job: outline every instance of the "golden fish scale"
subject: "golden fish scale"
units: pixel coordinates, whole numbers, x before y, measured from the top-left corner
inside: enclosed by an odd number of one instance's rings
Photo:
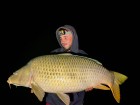
[[[70,92],[74,92],[82,90],[84,90],[89,86],[93,86],[100,82],[101,80],[105,82],[105,81],[110,82],[110,73],[102,66],[96,63],[91,59],[78,56],[70,55],[48,55],[46,56],[38,57],[34,59],[30,62],[31,64],[31,68],[33,71],[33,78],[36,83],[39,84],[40,87],[47,92]],[[104,79],[104,80],[102,79],[103,77]]]

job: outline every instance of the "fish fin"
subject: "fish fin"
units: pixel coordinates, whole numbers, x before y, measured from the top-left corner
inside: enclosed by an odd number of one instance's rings
[[[91,59],[97,63],[97,64],[102,65],[102,63],[95,59]]]
[[[114,74],[114,78],[115,76],[114,81],[114,82],[112,86],[110,86],[112,93],[115,99],[119,104],[120,102],[120,90],[119,85],[120,85],[125,82],[125,81],[128,77],[122,74],[117,72],[113,72]]]
[[[101,84],[96,86],[97,89],[106,90],[110,90],[110,88],[104,85]]]
[[[56,93],[59,98],[67,105],[70,105],[70,98],[67,94],[63,93]]]
[[[114,72],[115,79],[117,82],[118,84],[119,82],[119,86],[120,85],[125,82],[128,78],[127,76],[120,73],[114,71],[113,74]]]
[[[42,88],[39,87],[36,83],[32,83],[31,85],[32,89],[31,92],[35,94],[39,100],[40,101],[42,101],[45,94],[45,93]]]
[[[89,58],[87,58],[93,60],[94,62],[100,65],[104,65],[102,63],[95,59]]]
[[[120,102],[120,91],[119,84],[115,81],[111,87],[110,87],[113,95],[115,99],[119,104]]]
[[[61,54],[57,54],[60,55],[74,55],[70,53],[59,53]]]

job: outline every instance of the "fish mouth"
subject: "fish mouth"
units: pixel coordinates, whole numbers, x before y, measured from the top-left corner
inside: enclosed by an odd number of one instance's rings
[[[9,85],[9,86],[11,90],[11,85],[20,86],[19,84],[14,83],[13,84],[9,78],[7,81],[7,82]]]
[[[7,81],[7,83],[9,83],[10,85],[11,82],[9,78]]]

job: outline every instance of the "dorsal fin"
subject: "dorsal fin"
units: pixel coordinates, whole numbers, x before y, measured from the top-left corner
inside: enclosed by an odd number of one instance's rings
[[[57,54],[60,55],[74,55],[70,53],[59,53],[61,54]]]
[[[102,65],[102,63],[95,59],[92,60],[101,65]]]

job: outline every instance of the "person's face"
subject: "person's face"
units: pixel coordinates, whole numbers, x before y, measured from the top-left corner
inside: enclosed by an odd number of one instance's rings
[[[60,42],[63,47],[67,50],[68,49],[72,46],[73,35],[71,34],[64,34],[66,35],[61,35],[60,38]]]

